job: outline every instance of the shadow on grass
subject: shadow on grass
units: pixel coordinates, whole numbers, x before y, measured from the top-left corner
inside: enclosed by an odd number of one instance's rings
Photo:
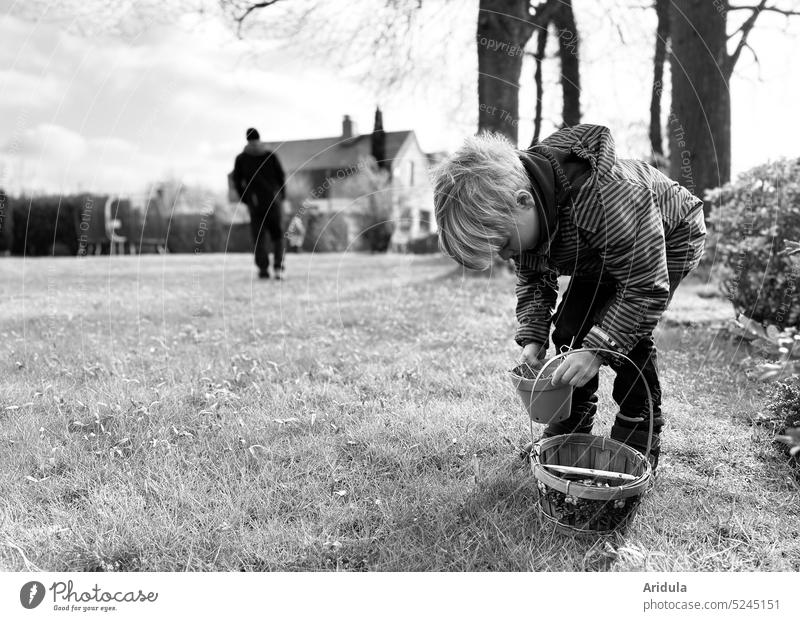
[[[431,506],[424,514],[410,508],[406,515],[399,516],[386,536],[375,542],[364,559],[367,569],[383,571],[605,571],[616,560],[616,550],[624,541],[621,534],[601,537],[593,536],[575,537],[557,532],[554,527],[542,517],[538,509],[538,495],[532,477],[509,473],[507,468],[484,480],[476,483],[459,499],[454,498],[450,512]],[[338,552],[349,560],[355,551],[343,548]]]

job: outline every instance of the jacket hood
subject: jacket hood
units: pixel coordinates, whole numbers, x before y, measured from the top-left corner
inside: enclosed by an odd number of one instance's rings
[[[258,141],[254,141],[252,142],[248,142],[243,149],[243,153],[250,155],[260,156],[269,153],[269,150],[264,142]]]
[[[569,151],[581,158],[590,162],[592,169],[599,177],[610,171],[616,163],[615,143],[609,129],[603,126],[586,124],[581,124],[576,126],[562,129],[543,141],[543,145],[547,145],[555,148]]]
[[[538,213],[541,231],[538,248],[545,249],[554,236],[557,228],[558,218],[556,196],[556,186],[554,170],[549,160],[541,154],[529,150],[520,152],[519,156],[531,183],[531,187]]]

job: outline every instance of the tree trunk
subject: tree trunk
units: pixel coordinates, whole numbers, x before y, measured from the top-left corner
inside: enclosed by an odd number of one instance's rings
[[[717,10],[714,3],[707,0],[672,0],[670,20],[672,92],[672,107],[668,124],[670,151],[670,176],[702,199],[706,190],[723,184],[730,179],[731,144],[730,137],[730,95],[724,70],[728,63],[725,15]],[[706,204],[705,213],[710,214],[710,205]]]
[[[544,58],[548,35],[548,24],[541,25],[537,35],[537,48],[534,55],[535,63],[535,69],[534,80],[536,88],[536,100],[534,122],[534,131],[531,146],[536,145],[539,141],[541,131],[542,111],[543,90],[542,77],[542,62]]]
[[[478,86],[479,108],[478,130],[499,132],[507,136],[516,147],[518,139],[519,101],[519,86],[524,48],[533,31],[533,24],[529,11],[529,0],[480,0],[476,39],[478,55]]]
[[[562,114],[564,127],[572,126],[579,124],[581,119],[580,106],[579,40],[572,4],[572,0],[561,0],[553,16],[553,21],[559,37],[559,54],[561,66],[561,78],[563,102]]]
[[[654,60],[654,75],[651,95],[650,114],[650,130],[649,134],[654,160],[659,160],[655,156],[663,156],[663,141],[661,125],[661,99],[664,86],[663,81],[664,65],[666,57],[666,49],[669,36],[669,10],[670,4],[669,0],[656,0],[655,7],[658,21],[657,25]]]

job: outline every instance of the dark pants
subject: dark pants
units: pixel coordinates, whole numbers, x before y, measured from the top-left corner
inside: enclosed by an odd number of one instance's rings
[[[554,328],[552,339],[558,353],[564,345],[577,349],[592,326],[599,323],[605,310],[613,300],[616,290],[615,282],[605,279],[573,277],[554,317]],[[618,440],[644,453],[646,448],[649,432],[649,409],[647,403],[647,393],[639,374],[630,362],[621,358],[610,366],[616,371],[612,395],[619,408],[611,433],[612,439]],[[664,422],[661,410],[661,391],[657,363],[657,353],[651,333],[641,339],[627,355],[642,373],[652,396],[653,420],[652,461],[656,463],[660,448],[660,433]],[[543,436],[550,436],[568,433],[591,433],[597,406],[597,390],[599,386],[599,374],[595,374],[584,386],[573,388],[571,413],[569,419],[548,425]],[[670,299],[683,276],[670,281]]]
[[[254,244],[255,262],[261,272],[269,272],[269,244],[271,243],[273,258],[273,268],[276,273],[282,269],[284,250],[284,240],[279,203],[274,203],[268,211],[260,207],[249,206],[251,233]]]

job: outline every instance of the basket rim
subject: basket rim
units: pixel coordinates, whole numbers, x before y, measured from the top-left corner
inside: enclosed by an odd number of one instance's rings
[[[602,436],[591,434],[573,433],[544,438],[535,443],[530,455],[532,473],[535,479],[559,492],[576,497],[593,500],[610,500],[642,495],[648,490],[650,481],[652,477],[652,468],[648,460],[638,451],[618,441]],[[585,484],[575,481],[569,481],[555,474],[543,467],[540,458],[541,451],[557,444],[562,445],[571,440],[588,440],[592,445],[599,441],[603,449],[607,448],[620,450],[626,453],[635,460],[643,464],[644,470],[635,480],[618,486],[604,488]]]

